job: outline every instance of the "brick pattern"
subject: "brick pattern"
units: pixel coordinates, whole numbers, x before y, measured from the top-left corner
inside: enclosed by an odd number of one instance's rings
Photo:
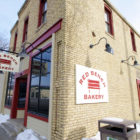
[[[47,22],[38,28],[37,29],[38,19],[39,1],[29,0],[28,6],[24,7],[25,8],[19,17],[19,23],[12,31],[10,47],[12,48],[14,33],[18,28],[17,52],[19,51],[21,46],[23,30],[24,21],[27,16],[29,16],[29,28],[28,41],[32,42],[36,39],[52,25],[61,18],[63,18],[62,29],[56,33],[54,56],[54,71],[53,80],[55,81],[53,89],[53,93],[52,124],[52,140],[81,140],[82,137],[90,137],[96,134],[98,130],[98,120],[105,117],[118,117],[126,119],[139,120],[139,106],[136,83],[137,73],[140,71],[121,63],[121,60],[125,59],[129,56],[132,55],[136,56],[137,60],[140,60],[139,54],[140,50],[139,46],[140,42],[139,36],[135,35],[137,53],[133,52],[130,33],[130,27],[120,17],[114,10],[112,10],[114,31],[114,37],[105,32],[104,7],[104,1],[100,0],[68,0],[64,1],[48,0],[48,5]],[[76,105],[76,98],[75,65],[78,64],[107,72],[108,83],[109,101],[108,103],[87,104],[80,105]],[[89,44],[98,42],[101,37],[106,37],[114,50],[114,55],[109,54],[104,51],[105,42],[103,39],[100,44],[92,49],[89,48]],[[94,30],[96,37],[91,36]]]

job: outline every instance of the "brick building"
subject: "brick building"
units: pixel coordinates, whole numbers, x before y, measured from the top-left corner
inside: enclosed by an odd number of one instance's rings
[[[133,66],[129,66],[136,60],[140,62],[140,50],[139,46],[140,42],[140,36],[135,30],[107,0],[52,0],[26,0],[18,14],[19,18],[11,31],[10,51],[20,52],[23,45],[26,47],[27,57],[21,60],[19,73],[5,73],[4,88],[3,95],[3,99],[6,103],[2,102],[1,106],[3,106],[2,112],[6,114],[10,114],[11,118],[23,118],[25,126],[34,130],[52,140],[79,140],[83,137],[89,137],[95,135],[98,130],[98,120],[105,117],[116,117],[134,120],[139,120],[139,115],[140,111],[139,106],[139,90],[140,70]],[[105,101],[90,102],[82,102],[79,100],[79,96],[77,84],[77,77],[78,73],[82,78],[81,86],[88,75],[80,75],[82,68],[88,70],[97,70],[106,72],[107,84],[107,93]],[[114,56],[104,51],[104,47],[107,40],[114,50]],[[89,44],[96,44],[103,36],[103,38],[98,45],[91,49]],[[91,85],[96,85],[96,89],[100,89],[101,79],[98,84],[88,84]],[[120,62],[129,58],[129,65]],[[89,92],[92,91],[93,86],[89,86]],[[101,96],[97,96],[94,98],[103,97]],[[94,81],[88,79],[91,83]]]

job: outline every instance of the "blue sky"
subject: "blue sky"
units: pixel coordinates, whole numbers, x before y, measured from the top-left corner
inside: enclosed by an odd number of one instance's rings
[[[134,27],[139,34],[140,34],[140,0],[110,0],[110,1],[113,5],[121,14],[122,15],[126,18],[129,23]]]
[[[10,31],[14,24],[17,20],[18,18],[17,13],[24,2],[26,0],[0,0],[0,35],[4,36],[3,37],[8,39],[9,41],[10,39]]]
[[[17,13],[24,2],[26,0],[0,0],[0,31],[0,35],[2,35],[9,40],[10,38],[10,31],[14,24],[18,18]],[[109,0],[118,10],[128,21],[136,30],[140,33],[140,0]]]

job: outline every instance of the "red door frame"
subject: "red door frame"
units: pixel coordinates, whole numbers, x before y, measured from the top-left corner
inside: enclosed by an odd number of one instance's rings
[[[138,94],[139,104],[139,108],[140,106],[140,85],[139,87],[140,83],[140,80],[137,79],[136,81],[137,85]]]
[[[19,83],[23,80],[22,77],[23,76],[28,75],[28,69],[24,71],[15,75],[15,81],[14,90],[13,94],[14,92],[13,96],[12,101],[11,111],[10,118],[13,118],[11,119],[16,118],[17,114],[17,105],[18,101],[19,87]],[[26,89],[26,93],[27,95],[27,91]]]

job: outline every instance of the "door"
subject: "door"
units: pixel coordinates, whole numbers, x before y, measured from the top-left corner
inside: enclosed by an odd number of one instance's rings
[[[19,87],[18,96],[18,100],[17,109],[25,109],[25,104],[26,94],[26,90],[27,80],[25,79],[21,80],[19,80]]]
[[[27,78],[21,79],[22,78],[17,78],[15,81],[14,93],[12,103],[11,114],[11,118],[16,118],[17,116],[17,111],[19,110],[23,110],[24,112],[25,108],[26,94],[26,88],[27,82]]]

